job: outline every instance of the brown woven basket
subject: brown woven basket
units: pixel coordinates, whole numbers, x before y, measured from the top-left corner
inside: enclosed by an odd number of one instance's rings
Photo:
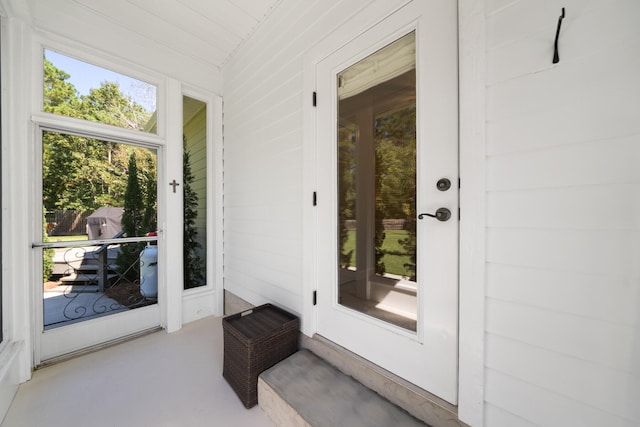
[[[266,304],[250,310],[223,318],[224,344],[224,353],[223,376],[234,390],[246,408],[251,408],[257,404],[257,382],[259,374],[294,353],[298,350],[299,318],[271,304]]]

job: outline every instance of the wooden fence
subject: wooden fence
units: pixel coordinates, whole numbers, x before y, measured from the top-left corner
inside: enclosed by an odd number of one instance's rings
[[[49,212],[45,214],[47,232],[49,236],[80,235],[87,234],[87,217],[92,213],[72,210],[61,210],[53,212]]]

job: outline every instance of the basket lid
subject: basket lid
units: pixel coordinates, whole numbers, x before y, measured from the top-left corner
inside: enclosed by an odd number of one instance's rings
[[[247,311],[226,317],[223,322],[224,328],[233,328],[245,338],[251,340],[277,331],[290,322],[297,320],[297,317],[281,309],[270,304],[266,304]]]

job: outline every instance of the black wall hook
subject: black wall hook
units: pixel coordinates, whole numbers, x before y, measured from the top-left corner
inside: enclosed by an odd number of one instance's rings
[[[561,28],[562,20],[564,19],[565,15],[565,9],[563,6],[562,11],[562,12],[558,20],[558,22],[555,39],[554,46],[554,51],[553,64],[555,64],[559,62],[558,44],[559,36]]]

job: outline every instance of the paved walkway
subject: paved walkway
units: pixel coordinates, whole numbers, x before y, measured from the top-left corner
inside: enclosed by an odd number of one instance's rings
[[[44,325],[45,329],[49,329],[70,324],[127,310],[129,309],[101,293],[95,292],[70,292],[70,286],[59,286],[44,292]]]

